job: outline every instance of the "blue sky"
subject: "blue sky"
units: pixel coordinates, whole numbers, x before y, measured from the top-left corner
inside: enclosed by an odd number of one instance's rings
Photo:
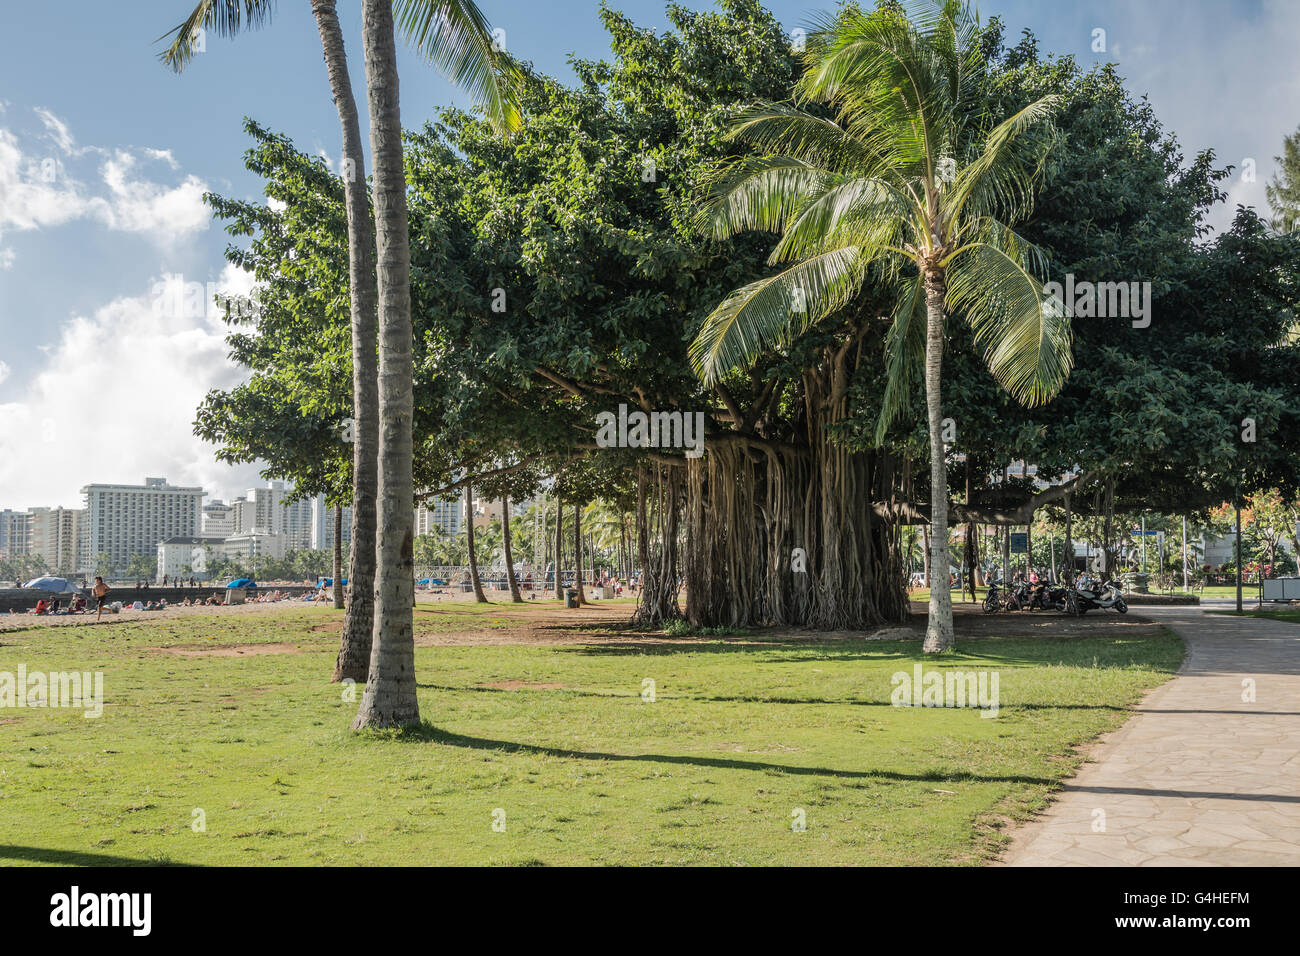
[[[139,481],[148,474],[204,485],[213,496],[228,497],[257,481],[255,467],[232,469],[214,462],[211,449],[189,433],[194,407],[209,388],[233,385],[241,374],[225,360],[222,324],[212,316],[157,309],[161,290],[195,282],[239,289],[243,279],[227,269],[222,254],[227,238],[199,200],[204,190],[251,198],[261,195],[258,181],[242,167],[244,115],[290,135],[301,148],[337,160],[339,132],[308,0],[281,0],[270,27],[231,41],[207,36],[205,50],[182,75],[176,77],[157,63],[154,39],[182,20],[190,0],[143,0],[114,6],[112,17],[90,0],[49,0],[0,5],[0,508],[79,504],[78,487],[92,481]],[[1300,28],[1300,4],[1293,0],[1084,2],[1005,0],[980,4],[982,16],[1002,15],[1012,39],[1029,25],[1046,52],[1075,55],[1082,63],[1117,61],[1133,92],[1149,94],[1160,120],[1179,136],[1187,155],[1212,146],[1225,164],[1255,159],[1256,182],[1233,178],[1230,201],[1265,207],[1263,189],[1284,135],[1300,125],[1300,77],[1294,47]],[[609,50],[592,0],[479,0],[494,25],[504,28],[509,49],[549,73],[569,79],[568,55],[598,58]],[[439,105],[465,102],[435,71],[409,54],[401,62],[403,120],[417,126]],[[362,85],[359,0],[339,2],[359,99]],[[612,4],[648,28],[666,29],[663,0],[620,0]],[[768,5],[788,29],[799,27],[830,3],[773,0]],[[1106,30],[1106,53],[1091,52],[1095,29]],[[685,0],[687,8],[710,9],[712,2]]]

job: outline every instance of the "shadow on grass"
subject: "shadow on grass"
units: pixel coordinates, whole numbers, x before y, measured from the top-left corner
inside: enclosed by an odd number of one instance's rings
[[[895,706],[890,700],[869,700],[854,698],[809,698],[753,695],[709,696],[670,694],[659,692],[659,698],[665,700],[711,703],[745,703],[758,704],[860,706],[889,708]],[[640,692],[619,693],[581,690],[572,688],[534,688],[522,687],[513,689],[487,686],[465,686],[417,683],[417,689],[450,692],[463,692],[516,695],[529,692],[615,700],[636,701],[640,699]],[[1052,704],[1017,703],[1000,705],[1002,710],[1008,712],[1019,710],[1105,710],[1119,712],[1130,710],[1127,706],[1100,704]],[[923,709],[943,711],[964,708],[928,707]]]
[[[159,866],[186,867],[192,865],[165,860],[153,860],[118,856],[107,854],[0,844],[0,860],[8,860],[70,866]]]
[[[1103,669],[1130,669],[1138,665],[1169,673],[1176,672],[1182,660],[1170,664],[1154,661],[1132,661],[1129,651],[1137,641],[1180,641],[1175,635],[1165,633],[1140,638],[1095,636],[1084,639],[1106,641],[1096,649],[1065,643],[1045,645],[1033,637],[982,638],[979,648],[965,651],[960,648],[937,655],[922,653],[919,642],[886,641],[874,642],[842,641],[784,640],[727,642],[716,638],[680,639],[675,642],[613,642],[555,647],[558,652],[592,657],[611,656],[664,656],[682,654],[743,655],[747,653],[776,654],[765,658],[762,663],[834,663],[853,662],[923,664],[929,669],[969,666],[1001,667],[1077,667]],[[1109,651],[1123,649],[1125,658],[1105,659]]]
[[[875,779],[902,782],[941,782],[1014,783],[1052,785],[1059,781],[1050,778],[1021,775],[1001,775],[985,776],[963,772],[942,773],[938,772],[909,774],[882,770],[850,770],[810,767],[716,757],[669,754],[627,754],[559,748],[463,735],[441,729],[426,721],[393,733],[393,739],[409,743],[427,743],[512,754],[520,754],[606,762],[621,762],[625,761],[676,764],[709,768],[769,772],[803,776],[820,776],[859,779]]]

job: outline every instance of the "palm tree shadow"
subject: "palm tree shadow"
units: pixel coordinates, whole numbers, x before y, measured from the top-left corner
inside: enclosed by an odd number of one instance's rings
[[[426,720],[417,725],[405,728],[396,736],[397,740],[412,743],[428,743],[513,754],[521,754],[606,762],[622,762],[626,761],[676,764],[709,768],[781,773],[799,776],[820,776],[859,779],[874,779],[904,782],[1002,782],[1051,785],[1058,781],[1049,778],[1021,775],[999,775],[985,776],[964,772],[935,772],[911,774],[880,770],[851,770],[811,767],[727,758],[673,754],[626,754],[568,749],[470,736],[441,729]]]
[[[83,867],[94,866],[116,867],[121,866],[141,867],[154,866],[188,867],[193,865],[165,860],[152,860],[119,856],[108,854],[4,844],[0,844],[0,860],[21,862]]]

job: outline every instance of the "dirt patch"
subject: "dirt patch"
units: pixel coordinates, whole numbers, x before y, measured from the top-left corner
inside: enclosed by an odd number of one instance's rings
[[[314,633],[324,633],[341,634],[343,629],[344,621],[332,621],[312,626],[309,630]]]
[[[283,642],[279,643],[245,644],[215,646],[193,645],[178,645],[170,647],[157,648],[155,652],[189,658],[214,657],[245,657],[266,655],[299,653],[299,647],[296,643]]]
[[[512,691],[517,690],[548,690],[567,689],[570,685],[559,683],[530,682],[514,680],[500,682],[484,683],[474,685],[483,688]]]

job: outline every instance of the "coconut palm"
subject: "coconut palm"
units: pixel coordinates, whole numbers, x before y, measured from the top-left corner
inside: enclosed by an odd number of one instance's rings
[[[400,726],[420,721],[414,673],[412,544],[413,526],[413,342],[409,280],[410,251],[392,0],[364,0],[362,9],[364,46],[373,161],[379,304],[379,493],[375,624],[369,681],[353,728]],[[519,124],[511,72],[493,39],[487,22],[471,0],[399,0],[396,11],[404,32],[438,65],[480,100],[497,129],[510,130]]]
[[[483,14],[471,0],[364,0],[361,12],[374,170],[375,258],[370,257],[371,237],[357,232],[362,220],[369,221],[360,184],[364,182],[361,139],[333,0],[311,0],[329,67],[331,87],[344,129],[344,179],[358,187],[345,195],[348,212],[354,348],[356,460],[365,460],[354,476],[354,492],[362,499],[354,508],[354,519],[373,503],[376,507],[374,583],[368,685],[354,726],[392,726],[419,722],[413,667],[412,444],[413,393],[412,334],[409,294],[410,260],[394,34],[398,24],[413,46],[476,98],[499,131],[511,131],[521,122],[516,97],[519,73],[501,51]],[[179,71],[192,56],[199,28],[227,37],[269,22],[274,0],[201,0],[186,20],[173,31],[174,41],[162,58]],[[355,665],[360,643],[341,648],[337,670]],[[368,365],[376,337],[363,323],[378,312],[378,366]],[[377,462],[374,492],[368,495],[358,482],[368,480],[370,461]],[[353,561],[369,550],[354,529]],[[353,565],[353,599],[364,591]],[[367,284],[371,262],[377,280],[372,290]],[[365,623],[358,610],[354,632],[359,634]],[[357,301],[358,280],[363,287],[362,302]]]
[[[709,383],[772,347],[783,346],[815,323],[852,303],[868,279],[890,281],[899,291],[887,343],[886,392],[876,440],[906,404],[915,368],[923,365],[931,455],[930,567],[948,568],[947,483],[941,388],[945,323],[950,315],[966,320],[991,372],[1007,391],[1026,404],[1042,403],[1058,390],[1071,369],[1070,326],[1063,309],[1042,294],[1043,256],[1009,227],[1029,212],[1048,156],[1058,138],[1052,119],[1058,101],[1046,96],[996,124],[980,98],[983,66],[978,22],[966,3],[948,0],[907,15],[890,6],[868,14],[849,8],[822,23],[807,41],[804,70],[791,104],[761,104],[741,111],[728,135],[758,150],[722,171],[700,215],[701,225],[718,240],[752,228],[782,235],[768,261],[782,270],[736,290],[707,317],[690,352],[697,371]],[[925,651],[936,652],[953,646],[951,595],[943,587],[931,589]]]
[[[341,168],[348,228],[350,309],[353,367],[353,487],[349,597],[333,681],[348,679],[363,682],[367,679],[373,627],[376,522],[378,402],[376,338],[377,289],[375,275],[374,226],[365,189],[365,159],[357,112],[335,0],[310,0],[324,54],[331,93],[338,113],[342,132]],[[275,3],[267,0],[201,0],[179,26],[166,36],[173,39],[160,58],[178,73],[191,61],[200,29],[226,38],[268,23]],[[335,605],[341,604],[341,589],[336,583]]]

